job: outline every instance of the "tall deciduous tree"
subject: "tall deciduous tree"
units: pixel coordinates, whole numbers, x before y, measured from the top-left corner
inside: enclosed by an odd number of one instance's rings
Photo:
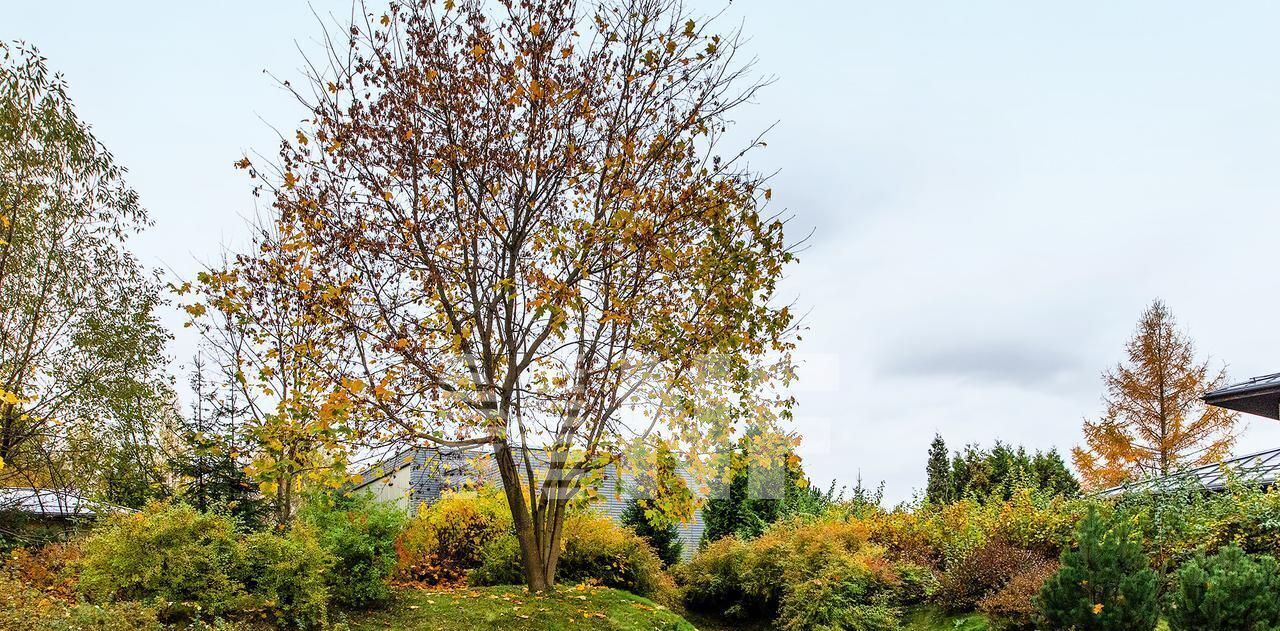
[[[50,73],[38,51],[20,44],[0,43],[0,461],[8,462],[7,472],[39,485],[84,484],[85,480],[67,480],[87,463],[67,459],[83,446],[99,456],[105,443],[129,451],[106,470],[119,472],[119,464],[151,468],[149,433],[172,408],[172,386],[163,372],[168,335],[152,314],[162,301],[157,280],[124,248],[127,238],[150,223],[134,192],[124,181],[125,172],[75,113],[62,76]],[[141,478],[113,483],[114,492],[141,501],[155,482],[151,473],[140,473]]]
[[[188,302],[183,305],[204,341],[216,371],[230,379],[227,385],[235,391],[237,413],[243,418],[240,432],[245,450],[246,469],[271,505],[277,525],[286,526],[292,521],[304,487],[338,487],[347,481],[346,469],[351,437],[349,390],[339,381],[337,364],[350,360],[334,340],[328,316],[310,306],[304,296],[312,290],[312,272],[306,262],[306,251],[297,241],[268,227],[257,229],[253,252],[198,274],[196,281],[177,288],[176,293]]]
[[[1224,409],[1205,405],[1201,400],[1204,393],[1222,386],[1226,380],[1225,369],[1211,372],[1208,360],[1198,362],[1193,341],[1178,328],[1174,318],[1164,303],[1157,299],[1144,312],[1133,337],[1126,345],[1127,360],[1104,374],[1106,412],[1101,419],[1084,423],[1085,444],[1073,449],[1073,460],[1086,485],[1096,489],[1113,486],[1144,476],[1168,474],[1180,466],[1208,464],[1218,461],[1228,454],[1236,439],[1238,414]]]
[[[790,401],[767,386],[789,378],[791,312],[774,304],[775,286],[792,255],[784,241],[782,220],[762,212],[770,193],[763,178],[745,165],[747,145],[722,150],[730,113],[762,87],[739,60],[736,36],[719,36],[675,0],[511,0],[411,1],[362,18],[331,38],[328,59],[313,66],[308,88],[295,90],[312,115],[283,146],[278,171],[269,176],[284,231],[306,247],[316,273],[307,300],[322,307],[349,334],[358,359],[345,378],[364,418],[381,421],[384,435],[449,446],[486,446],[492,451],[513,515],[528,584],[537,592],[554,584],[566,509],[585,476],[617,462],[633,442],[661,434],[696,468],[745,423],[768,426],[786,416]],[[240,165],[266,176],[246,160]]]

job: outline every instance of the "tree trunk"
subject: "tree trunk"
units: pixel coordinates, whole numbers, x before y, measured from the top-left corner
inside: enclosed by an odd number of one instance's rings
[[[525,499],[523,484],[510,446],[504,438],[493,442],[493,451],[506,497],[511,510],[527,586],[533,594],[549,592],[555,585],[556,567],[560,550],[560,532],[564,517],[558,514],[548,521],[536,510],[537,497]]]

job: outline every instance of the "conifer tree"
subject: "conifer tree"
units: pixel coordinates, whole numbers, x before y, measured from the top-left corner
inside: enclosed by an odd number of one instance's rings
[[[926,499],[933,504],[946,504],[951,502],[953,498],[951,483],[951,475],[950,462],[946,445],[940,434],[936,434],[931,444],[927,468],[928,480],[926,490]]]
[[[1077,529],[1077,548],[1062,552],[1060,570],[1046,581],[1036,601],[1051,629],[1063,631],[1150,631],[1156,627],[1159,615],[1157,574],[1151,569],[1136,534],[1128,522],[1121,520],[1110,523],[1102,518],[1096,508],[1092,507]]]

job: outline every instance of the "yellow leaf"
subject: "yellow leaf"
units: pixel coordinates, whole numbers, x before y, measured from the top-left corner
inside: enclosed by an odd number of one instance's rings
[[[296,186],[297,178],[292,172],[286,172],[284,175],[284,184],[287,189],[292,189]]]
[[[384,26],[388,26],[390,23],[390,18],[387,14],[383,14],[380,20],[380,23]]]
[[[529,29],[530,33],[536,37],[540,35],[542,31],[541,24],[536,22],[531,25]]]
[[[487,51],[482,45],[478,44],[471,49],[472,55],[478,59],[482,57]]]
[[[456,5],[455,4],[454,0],[445,0],[444,5],[445,10],[448,11],[454,9]]]
[[[202,317],[206,312],[206,307],[202,304],[196,303],[183,308],[187,313],[194,317]]]
[[[299,143],[304,146],[308,144],[308,139],[306,135],[301,131],[297,131],[296,137]]]

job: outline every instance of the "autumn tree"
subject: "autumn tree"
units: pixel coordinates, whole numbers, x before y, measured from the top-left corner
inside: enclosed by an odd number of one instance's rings
[[[220,394],[220,405],[232,405],[240,426],[236,457],[270,503],[274,523],[283,528],[291,523],[305,487],[337,488],[347,481],[346,466],[351,447],[350,402],[346,389],[337,381],[335,364],[348,360],[326,334],[331,330],[327,317],[310,306],[303,296],[313,289],[305,249],[297,240],[271,226],[255,228],[252,251],[200,272],[195,280],[175,288],[193,325],[201,336],[212,369],[222,377],[228,389]]]
[[[1144,312],[1133,337],[1126,345],[1127,360],[1104,374],[1106,412],[1099,420],[1084,422],[1085,445],[1073,449],[1073,460],[1086,485],[1093,488],[1104,488],[1121,484],[1144,476],[1167,475],[1181,466],[1211,464],[1228,455],[1237,435],[1238,414],[1224,409],[1205,405],[1201,400],[1204,393],[1224,385],[1226,377],[1225,369],[1211,372],[1208,360],[1198,361],[1192,340],[1178,328],[1175,320],[1163,301],[1156,300]]]
[[[144,500],[156,483],[150,433],[172,409],[173,389],[163,371],[168,335],[152,314],[163,302],[158,283],[124,247],[128,238],[150,224],[135,192],[124,182],[125,171],[76,115],[63,77],[49,72],[44,58],[27,45],[0,43],[0,458],[16,484],[77,486],[90,493],[96,480],[67,478],[137,469],[140,477],[112,482],[108,495],[132,503]],[[77,461],[79,454],[95,457]]]
[[[491,452],[511,508],[529,588],[543,592],[554,583],[566,508],[593,472],[624,461],[632,445],[661,435],[696,472],[747,423],[766,430],[787,417],[790,399],[771,386],[789,379],[791,313],[775,303],[776,284],[792,255],[784,241],[782,220],[763,211],[771,192],[744,160],[755,139],[726,149],[729,115],[762,87],[739,58],[737,36],[719,34],[675,0],[520,0],[411,1],[363,17],[328,38],[328,57],[309,64],[308,82],[293,89],[310,114],[271,168],[240,162],[272,189],[283,230],[306,244],[314,275],[306,300],[341,324],[356,357],[342,377],[363,418],[380,423],[378,436],[449,447],[481,447]]]

